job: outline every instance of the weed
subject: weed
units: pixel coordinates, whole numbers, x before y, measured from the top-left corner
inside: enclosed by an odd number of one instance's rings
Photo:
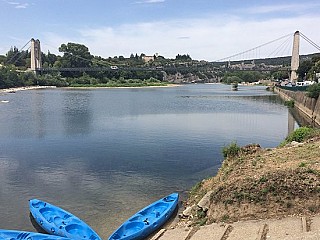
[[[207,220],[207,218],[202,218],[204,219],[201,219],[196,223],[200,226],[204,226],[206,224]]]
[[[308,137],[312,136],[312,134],[314,131],[314,129],[309,127],[301,127],[297,129],[288,136],[287,137],[280,145],[281,146],[283,146],[294,141],[298,142],[302,142],[308,138]]]
[[[224,158],[230,157],[234,157],[238,155],[240,151],[240,147],[238,146],[236,142],[233,142],[228,145],[229,146],[224,146],[222,149],[222,151]]]
[[[228,216],[230,215],[226,214],[222,216],[221,221],[224,222],[228,221],[230,217]]]
[[[263,176],[259,179],[259,183],[262,183],[267,182],[268,179],[264,176]]]
[[[190,195],[193,196],[197,194],[197,193],[200,189],[202,185],[202,182],[199,182],[191,188]]]
[[[287,100],[289,101],[285,101],[284,104],[286,106],[289,108],[293,108],[295,103],[294,100]]]
[[[306,167],[306,163],[305,162],[301,162],[299,165],[299,167]]]

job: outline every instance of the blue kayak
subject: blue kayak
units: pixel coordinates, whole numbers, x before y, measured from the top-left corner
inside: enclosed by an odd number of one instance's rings
[[[35,220],[47,233],[64,237],[75,239],[100,240],[102,239],[95,233],[93,229],[83,221],[77,217],[70,213],[60,208],[46,202],[37,199],[33,199],[29,201],[29,205],[30,211]]]
[[[109,240],[136,240],[145,238],[157,229],[167,221],[173,213],[177,206],[179,197],[178,193],[173,193],[153,203],[141,210],[135,214],[121,225],[109,238]]]
[[[13,230],[6,230],[0,229],[0,240],[70,240],[70,239],[59,236],[51,235],[47,234],[43,234],[34,232],[30,232]]]

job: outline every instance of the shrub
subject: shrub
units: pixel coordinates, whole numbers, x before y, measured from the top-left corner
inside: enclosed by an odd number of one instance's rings
[[[309,86],[307,89],[307,96],[309,96],[309,97],[317,99],[319,97],[320,91],[320,83],[316,84],[314,84]]]
[[[282,146],[286,145],[286,144],[291,142],[294,141],[298,142],[302,142],[308,138],[310,136],[311,136],[314,131],[314,129],[309,127],[301,127],[297,129],[288,136],[287,136],[285,140],[281,145]]]
[[[290,108],[293,108],[294,106],[294,102],[295,104],[294,100],[288,100],[290,101],[286,101],[285,100],[284,105]]]
[[[222,150],[222,151],[224,158],[229,157],[233,157],[238,155],[240,151],[240,147],[238,146],[236,142],[233,142],[228,145],[229,146],[224,146]]]

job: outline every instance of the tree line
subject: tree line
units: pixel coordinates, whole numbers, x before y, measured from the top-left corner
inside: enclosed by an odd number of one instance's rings
[[[12,47],[5,56],[0,56],[0,62],[2,66],[0,69],[0,88],[5,88],[18,86],[37,85],[75,86],[86,85],[140,85],[159,84],[164,81],[164,72],[158,71],[121,70],[121,66],[127,69],[131,67],[149,67],[160,68],[164,66],[175,66],[175,64],[192,64],[193,60],[188,54],[177,55],[175,59],[167,59],[162,56],[154,55],[152,61],[148,62],[144,61],[145,54],[141,53],[140,55],[132,53],[128,59],[122,56],[117,56],[106,58],[99,56],[93,56],[86,45],[75,43],[62,44],[59,48],[60,56],[49,52],[46,54],[42,52],[41,57],[42,65],[43,69],[80,68],[100,68],[106,70],[85,72],[75,71],[43,71],[41,75],[36,76],[29,72],[24,72],[30,67],[31,59],[31,55],[30,51],[19,51],[17,47]],[[111,66],[116,66],[117,71],[110,71]]]

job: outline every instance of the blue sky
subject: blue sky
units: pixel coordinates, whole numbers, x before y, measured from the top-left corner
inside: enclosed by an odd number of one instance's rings
[[[40,39],[42,50],[58,54],[58,47],[63,43],[73,42],[85,44],[93,55],[105,57],[121,55],[127,57],[132,53],[144,53],[151,56],[156,53],[172,59],[178,54],[189,54],[193,59],[214,61],[255,47],[298,30],[320,46],[320,2],[316,0],[298,0],[284,1],[278,0],[260,1],[243,0],[134,0],[0,0],[0,33],[0,54],[4,54],[13,46],[21,47],[32,38]],[[307,44],[301,45],[301,52],[305,54],[317,51]],[[263,53],[259,53],[259,58],[273,51],[271,46]]]

